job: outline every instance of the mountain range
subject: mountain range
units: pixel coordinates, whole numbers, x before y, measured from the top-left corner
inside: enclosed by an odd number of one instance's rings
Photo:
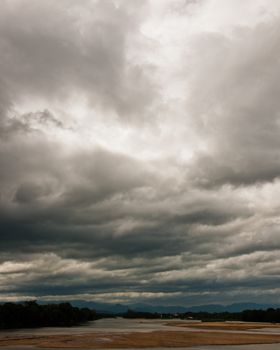
[[[98,313],[115,314],[121,314],[127,312],[129,309],[140,312],[163,313],[173,313],[196,312],[203,312],[216,313],[227,312],[241,312],[248,309],[262,309],[264,310],[270,308],[280,308],[280,304],[273,304],[243,303],[235,303],[227,305],[217,304],[209,304],[194,306],[181,306],[173,305],[175,306],[153,305],[141,303],[129,304],[130,305],[122,304],[117,304],[103,303],[91,301],[77,300],[68,300],[74,306],[81,307],[85,307],[96,310]],[[47,302],[37,301],[40,303],[46,304]],[[60,301],[55,301],[55,303],[62,302]]]

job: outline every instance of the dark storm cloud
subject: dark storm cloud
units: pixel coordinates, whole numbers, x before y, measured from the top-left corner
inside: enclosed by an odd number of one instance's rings
[[[134,300],[175,303],[198,303],[256,299],[276,295],[277,273],[279,269],[279,176],[279,63],[277,59],[279,46],[279,16],[247,27],[232,26],[230,36],[221,31],[194,34],[190,31],[176,31],[175,55],[170,54],[168,43],[172,41],[172,24],[177,16],[200,24],[199,14],[209,2],[189,2],[178,0],[170,2],[116,1],[43,1],[4,1],[0,17],[0,228],[0,298],[42,297],[51,299],[56,297],[125,302]],[[158,6],[166,16],[159,29],[151,6]]]

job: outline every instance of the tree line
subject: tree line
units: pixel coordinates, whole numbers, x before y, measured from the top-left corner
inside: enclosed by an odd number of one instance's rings
[[[96,319],[97,316],[95,311],[87,308],[81,308],[74,307],[69,303],[52,304],[44,305],[40,305],[35,301],[29,301],[22,303],[5,303],[0,306],[0,329],[39,327],[50,327],[55,326],[66,327],[80,324]]]
[[[73,307],[70,303],[40,305],[35,301],[28,301],[23,303],[8,303],[0,304],[0,329],[24,328],[43,327],[68,327],[85,323],[89,321],[104,317],[115,317],[116,315],[102,314],[97,314],[94,309]],[[240,312],[233,313],[227,312],[218,313],[198,312],[190,312],[174,314],[170,313],[164,314],[159,313],[141,312],[129,310],[125,313],[117,315],[128,318],[135,318],[154,319],[158,318],[165,319],[175,318],[184,319],[189,319],[205,321],[234,321],[257,322],[263,322],[280,323],[280,309],[270,308],[266,310],[247,310]]]
[[[280,323],[280,308],[275,309],[271,308],[270,308],[266,310],[246,310],[242,312],[242,317],[243,321],[244,321],[251,322],[249,321],[258,322],[265,322]]]
[[[261,322],[280,323],[280,309],[278,308],[276,309],[270,308],[266,310],[245,310],[241,312],[237,312],[233,313],[229,312],[220,312],[215,313],[203,312],[191,312],[172,314],[169,313],[165,314],[144,312],[140,312],[129,310],[124,314],[122,316],[126,318],[145,318],[149,319],[158,318],[168,319],[172,318],[185,319],[189,319],[205,321],[233,321],[256,322]]]

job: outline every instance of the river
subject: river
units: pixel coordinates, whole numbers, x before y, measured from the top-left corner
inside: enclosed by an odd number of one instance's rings
[[[1,331],[0,335],[4,336],[19,335],[46,335],[69,334],[78,334],[94,332],[146,332],[158,330],[197,331],[193,328],[186,328],[170,326],[165,325],[166,321],[162,320],[136,320],[117,318],[112,319],[103,319],[91,322],[83,326],[71,327],[72,328],[58,327],[31,329],[9,330]],[[184,349],[191,350],[280,350],[280,344],[262,344],[260,345],[241,345],[225,346],[221,345],[209,346],[202,346],[190,348],[176,348],[176,350]],[[280,329],[270,327],[272,328],[246,331],[241,333],[257,333],[255,334],[264,333],[268,334],[275,333],[280,333]],[[1,349],[14,350],[25,350],[29,349],[36,350],[42,349],[35,347],[1,347]],[[199,330],[199,332],[211,332],[211,330]],[[157,350],[162,350],[168,348],[157,348]],[[54,350],[54,348],[50,349],[44,348],[44,350]],[[237,331],[231,331],[234,333]],[[231,332],[227,330],[226,332]],[[148,350],[152,350],[147,348],[146,348]]]

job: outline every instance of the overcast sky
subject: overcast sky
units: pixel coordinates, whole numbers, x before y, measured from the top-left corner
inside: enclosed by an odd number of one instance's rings
[[[75,299],[128,303],[138,302],[180,305],[215,303],[230,303],[238,301],[280,302],[280,179],[280,1],[275,0],[1,0],[0,20],[0,300],[19,300],[37,298],[48,300]]]

